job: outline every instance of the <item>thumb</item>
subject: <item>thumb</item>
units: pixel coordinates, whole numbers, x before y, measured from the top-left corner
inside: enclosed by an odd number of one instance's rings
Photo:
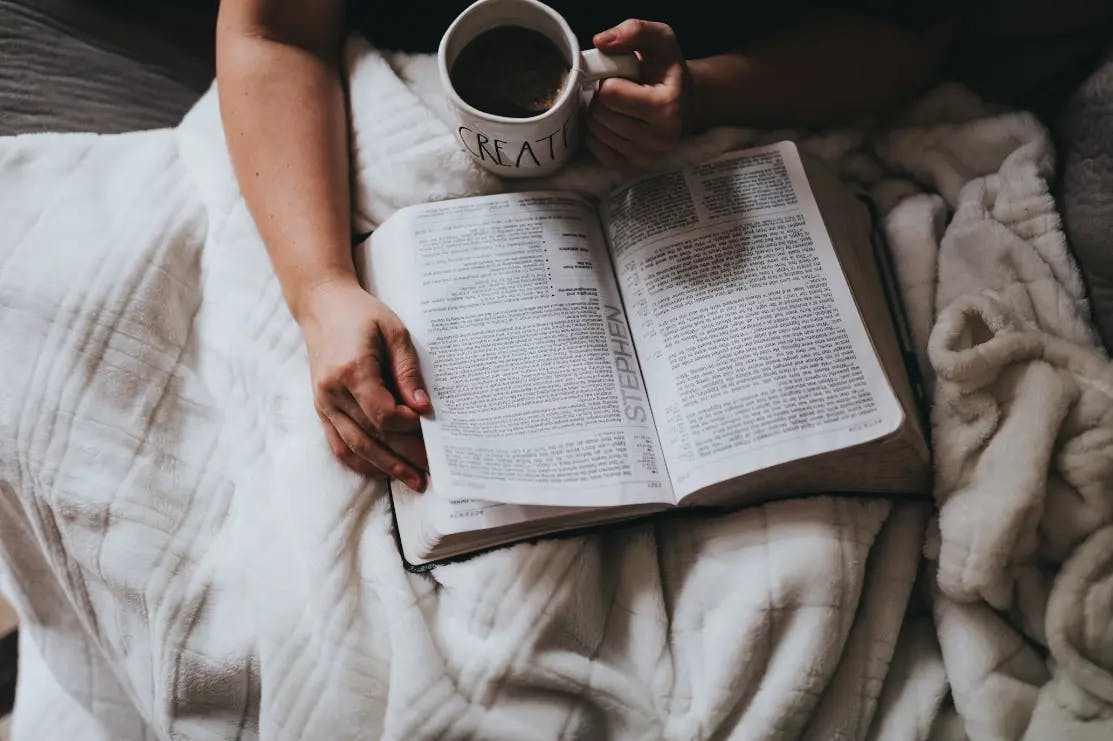
[[[389,363],[395,385],[405,404],[420,414],[432,412],[432,406],[424,384],[417,355],[411,341],[409,332],[402,326],[384,334],[390,358]]]
[[[627,53],[638,51],[654,56],[676,54],[680,49],[673,29],[667,24],[636,19],[628,19],[614,27],[598,34],[592,39],[596,48],[605,53]]]

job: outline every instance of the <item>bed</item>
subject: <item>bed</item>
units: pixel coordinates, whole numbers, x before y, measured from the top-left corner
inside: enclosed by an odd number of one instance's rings
[[[115,3],[97,6],[0,1],[0,48],[7,63],[0,87],[0,132],[165,130],[119,136],[25,137],[0,141],[0,211],[16,238],[0,242],[5,389],[0,394],[0,576],[22,615],[21,672],[14,731],[24,738],[392,737],[869,738],[1109,736],[1112,701],[1108,579],[1113,561],[1113,380],[1092,319],[1087,281],[1096,299],[1108,279],[1109,67],[1094,66],[1061,118],[1061,169],[1054,169],[1050,139],[1036,116],[988,107],[962,87],[944,86],[913,105],[886,131],[799,132],[803,147],[871,191],[883,214],[924,367],[934,376],[938,508],[826,496],[766,505],[695,526],[642,526],[607,535],[517,546],[419,576],[399,568],[385,497],[335,466],[311,421],[303,353],[227,167],[211,82],[210,5]],[[345,56],[352,82],[357,225],[368,228],[408,201],[497,189],[498,185],[465,164],[439,116],[428,59],[385,56],[354,40]],[[690,143],[681,155],[693,159],[765,137],[762,132],[721,129]],[[558,176],[557,185],[592,190],[608,177],[583,162]],[[402,150],[382,145],[403,128],[426,145]],[[970,321],[992,330],[993,346],[969,346]],[[1069,234],[1062,234],[1049,185],[1056,179]],[[1108,329],[1113,310],[1098,300],[1094,318]],[[1077,240],[1078,271],[1065,237]]]

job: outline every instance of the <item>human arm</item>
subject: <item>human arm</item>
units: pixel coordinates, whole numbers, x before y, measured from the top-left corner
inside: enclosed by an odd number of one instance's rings
[[[393,475],[420,490],[426,462],[418,431],[420,413],[431,411],[415,355],[404,326],[393,312],[359,286],[351,254],[347,118],[339,63],[344,17],[344,0],[223,0],[217,23],[217,77],[222,119],[234,169],[248,207],[264,241],[289,308],[306,340],[316,408],[333,452],[350,467],[363,473]]]
[[[615,78],[605,80],[598,89],[588,126],[588,148],[606,165],[620,169],[645,169],[675,146],[682,133],[693,133],[720,125],[787,127],[840,123],[865,114],[885,110],[922,89],[935,76],[951,38],[951,23],[943,20],[918,31],[847,9],[824,8],[812,11],[796,22],[737,51],[687,61],[671,28],[664,24],[631,19],[594,37],[597,48],[608,53],[637,51],[642,58],[642,83]]]
[[[766,38],[756,40],[743,51],[693,60],[688,64],[694,85],[688,126],[695,131],[726,124],[768,127],[838,124],[862,115],[883,111],[915,95],[934,79],[952,37],[952,22],[945,20],[920,29],[907,28],[866,14],[845,9],[827,8],[813,10],[799,21]]]

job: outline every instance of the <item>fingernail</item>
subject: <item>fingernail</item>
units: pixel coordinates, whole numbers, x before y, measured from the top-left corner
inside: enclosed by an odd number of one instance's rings
[[[407,486],[413,490],[420,492],[423,487],[423,482],[421,477],[417,476],[411,476],[406,479]]]
[[[613,40],[615,34],[613,30],[607,30],[596,35],[594,40],[596,44],[605,44]]]
[[[422,405],[426,405],[430,403],[430,399],[427,393],[422,389],[418,389],[414,392],[414,396],[417,402]]]

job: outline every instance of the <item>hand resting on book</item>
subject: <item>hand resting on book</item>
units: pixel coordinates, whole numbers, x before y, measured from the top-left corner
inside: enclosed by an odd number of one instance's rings
[[[332,450],[349,468],[370,476],[394,476],[419,492],[423,487],[427,463],[418,414],[432,410],[409,334],[395,312],[353,282],[321,285],[307,302],[301,324],[306,343],[317,412]],[[329,321],[336,316],[344,316],[344,322]]]
[[[340,47],[348,29],[350,4],[339,0],[302,4],[231,0],[220,5],[215,46],[221,117],[238,184],[270,256],[290,309],[306,334],[318,410],[332,449],[355,470],[419,476],[419,454],[389,447],[383,435],[411,432],[418,414],[430,411],[427,400],[417,398],[418,382],[396,378],[403,367],[417,368],[397,317],[358,289],[351,259],[350,158]],[[929,6],[913,29],[849,9],[824,8],[785,15],[783,26],[738,28],[738,39],[701,46],[679,26],[688,54],[678,44],[672,14],[651,21],[631,20],[597,36],[595,44],[606,51],[636,50],[643,64],[641,85],[610,79],[603,85],[592,113],[592,149],[605,164],[624,170],[651,166],[676,145],[681,135],[720,125],[776,127],[821,124],[883,109],[927,81],[941,60],[950,25],[938,19],[950,10],[949,3],[916,3]],[[731,29],[717,14],[702,19],[708,29]],[[330,310],[308,310],[306,299],[311,294]],[[581,38],[601,28],[576,28]],[[382,48],[395,48],[388,39],[378,39]]]
[[[805,162],[792,142],[780,142],[623,183],[598,200],[571,192],[538,190],[447,200],[404,207],[387,219],[355,251],[360,281],[408,326],[437,414],[420,419],[429,462],[427,487],[422,497],[393,482],[391,488],[400,546],[407,563],[419,565],[513,541],[685,507],[730,507],[812,492],[879,492],[917,496],[928,491],[929,453],[895,320],[887,300],[868,209],[834,174],[814,161]]]

